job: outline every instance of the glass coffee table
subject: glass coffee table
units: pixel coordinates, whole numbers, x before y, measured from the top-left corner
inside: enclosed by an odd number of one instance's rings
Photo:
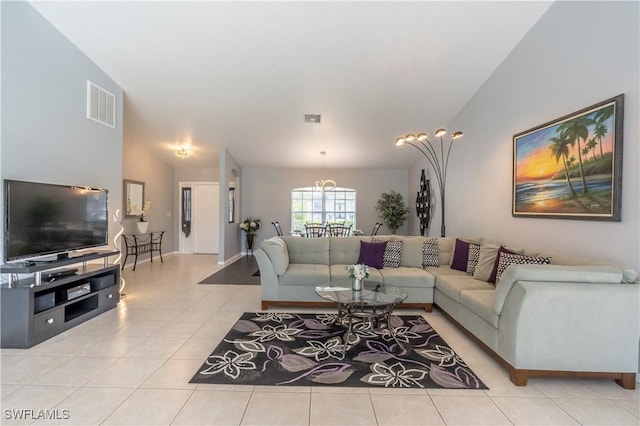
[[[347,321],[347,330],[344,342],[343,355],[346,351],[353,329],[354,319],[360,319],[371,324],[372,329],[382,329],[386,327],[390,335],[400,348],[405,349],[397,338],[390,321],[392,313],[396,305],[404,301],[408,295],[404,290],[396,286],[379,283],[365,284],[364,290],[356,291],[349,287],[329,287],[319,286],[315,288],[316,293],[324,299],[336,303],[338,312],[336,319],[336,324],[343,325]]]

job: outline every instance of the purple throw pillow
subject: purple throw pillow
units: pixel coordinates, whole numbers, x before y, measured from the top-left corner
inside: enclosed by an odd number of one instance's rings
[[[500,253],[517,254],[517,253],[506,248],[502,246],[499,247],[497,254],[496,259],[494,263],[492,271],[488,279],[488,282],[495,284],[496,282],[499,265]]]
[[[453,258],[451,263],[450,268],[466,272],[469,252],[469,243],[459,239],[456,239]]]
[[[360,253],[359,255],[358,264],[364,264],[370,267],[378,269],[382,269],[384,265],[384,254],[387,242],[371,242],[361,241]]]

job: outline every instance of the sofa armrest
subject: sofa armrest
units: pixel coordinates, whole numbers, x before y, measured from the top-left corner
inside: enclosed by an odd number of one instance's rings
[[[277,289],[279,281],[274,269],[273,264],[265,251],[261,249],[254,250],[254,256],[258,264],[260,275],[262,300],[277,300]]]
[[[509,265],[503,273],[496,287],[496,296],[494,302],[494,310],[499,316],[502,312],[503,306],[509,293],[516,282],[521,281],[558,282],[617,284],[623,282],[623,271],[619,268],[608,266],[575,266],[553,265],[514,265]]]
[[[639,317],[640,307],[640,284],[597,284],[518,281],[508,295],[499,321],[498,334],[498,354],[517,369],[585,371],[600,372],[636,372],[637,368],[640,331]]]

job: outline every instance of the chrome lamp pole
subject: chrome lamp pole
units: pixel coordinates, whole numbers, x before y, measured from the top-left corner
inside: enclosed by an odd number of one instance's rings
[[[449,157],[454,140],[458,139],[463,136],[463,132],[457,131],[453,133],[445,153],[445,146],[442,138],[446,134],[446,130],[441,128],[435,131],[435,136],[440,138],[440,148],[438,153],[429,140],[426,133],[419,133],[418,135],[408,134],[402,137],[398,137],[395,142],[396,146],[401,146],[406,143],[419,150],[426,158],[434,171],[440,192],[441,210],[442,217],[441,228],[441,236],[445,237],[445,194],[446,180]]]

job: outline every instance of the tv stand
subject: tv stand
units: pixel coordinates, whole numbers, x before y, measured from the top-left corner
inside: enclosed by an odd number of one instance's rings
[[[116,307],[119,300],[120,271],[119,264],[108,265],[108,257],[120,253],[115,251],[110,251],[91,253],[44,264],[40,263],[31,264],[21,263],[7,264],[0,266],[0,272],[9,275],[10,281],[0,287],[0,348],[29,348],[106,311]],[[81,263],[76,274],[57,277],[53,281],[45,282],[41,277],[56,273],[55,268]],[[87,264],[89,260],[104,258],[104,265]],[[17,274],[31,275],[26,278],[14,279]]]

